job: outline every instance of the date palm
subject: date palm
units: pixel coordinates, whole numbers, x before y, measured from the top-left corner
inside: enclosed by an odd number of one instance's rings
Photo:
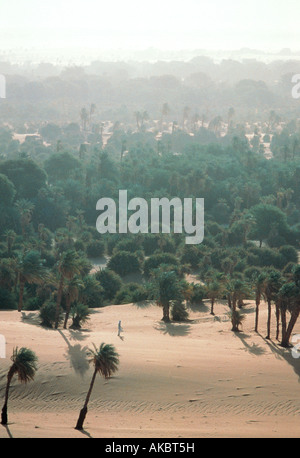
[[[235,332],[240,332],[239,327],[243,322],[245,319],[245,315],[244,315],[238,310],[233,310],[232,308],[228,314],[231,320],[232,324],[232,331]]]
[[[76,276],[75,276],[71,279],[70,279],[67,285],[66,296],[66,311],[64,323],[63,328],[66,329],[69,316],[70,312],[71,306],[78,298],[79,296],[79,292],[81,288],[84,288],[84,284],[81,280],[81,279]]]
[[[281,346],[285,347],[289,347],[289,342],[292,332],[300,314],[300,267],[296,266],[293,271],[292,281],[283,285],[280,289],[277,295],[276,300],[278,306],[280,311],[282,323],[282,333]],[[289,322],[287,322],[287,312],[289,312],[290,316]]]
[[[80,273],[80,260],[78,255],[76,251],[72,250],[68,250],[62,254],[61,258],[58,264],[59,280],[56,303],[56,310],[55,329],[57,329],[59,320],[60,308],[63,290],[65,279],[71,280],[75,275]]]
[[[17,235],[13,230],[9,229],[5,231],[4,235],[6,239],[7,245],[7,252],[8,256],[11,256],[12,252],[12,248],[13,246]]]
[[[0,260],[0,286],[1,286],[10,290],[12,289],[16,282],[17,275],[16,274],[16,263],[15,259],[9,258],[4,258]]]
[[[275,301],[277,293],[278,293],[282,285],[282,281],[280,272],[274,271],[269,272],[264,281],[263,288],[263,295],[264,295],[268,305],[267,333],[266,339],[270,340],[271,324],[272,301]],[[277,331],[277,336],[278,338],[279,321],[278,308],[276,304]]]
[[[164,271],[162,267],[158,269],[155,269],[152,273],[152,281],[149,286],[150,288],[150,294],[156,302],[158,306],[162,307],[163,311],[163,316],[162,321],[166,322],[166,323],[170,322],[170,306],[172,301],[179,300],[183,299],[183,283],[179,279],[177,273],[174,271]]]
[[[20,348],[16,347],[13,351],[11,359],[13,363],[10,368],[7,375],[7,382],[6,387],[4,404],[2,409],[1,420],[1,425],[7,425],[8,420],[7,411],[9,392],[11,382],[14,375],[17,375],[19,381],[25,384],[31,380],[33,380],[37,369],[37,357],[33,351],[25,347]]]
[[[26,283],[35,284],[39,284],[43,282],[46,276],[46,270],[43,265],[43,262],[38,252],[31,250],[26,254],[22,256],[19,260],[17,269],[19,276],[19,296],[18,311],[21,312],[23,305],[23,298],[25,285]]]
[[[33,211],[35,207],[33,203],[30,200],[26,199],[19,199],[15,204],[20,216],[20,220],[22,232],[23,237],[25,238],[26,234],[26,229],[27,227],[30,223]]]
[[[214,316],[214,306],[216,299],[221,299],[223,294],[224,289],[221,284],[217,279],[213,279],[213,281],[209,282],[206,286],[206,293],[211,302],[211,309],[210,314]]]
[[[238,327],[241,323],[240,319],[243,320],[243,315],[241,315],[237,309],[237,304],[251,294],[248,285],[246,282],[239,279],[233,279],[231,285],[230,291],[231,297],[232,311],[231,309],[230,315],[232,323],[232,331],[237,332],[239,331]]]
[[[94,364],[94,370],[90,385],[85,401],[84,405],[80,412],[79,417],[75,429],[79,430],[83,430],[83,425],[87,412],[88,405],[94,384],[95,380],[97,374],[102,375],[106,379],[118,370],[119,360],[119,356],[115,349],[114,345],[102,343],[98,349],[93,343],[94,349],[89,349],[90,358],[89,362]]]
[[[263,294],[264,282],[266,277],[266,273],[261,273],[254,279],[255,299],[256,306],[255,317],[255,332],[258,332],[259,310],[259,308],[261,300]]]

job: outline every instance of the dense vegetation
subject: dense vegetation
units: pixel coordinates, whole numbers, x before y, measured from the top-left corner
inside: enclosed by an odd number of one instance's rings
[[[115,121],[105,133],[103,124],[94,121],[96,105],[80,109],[80,123],[46,123],[34,121],[34,135],[26,137],[24,142],[19,142],[14,136],[24,119],[15,115],[15,125],[3,125],[0,130],[1,159],[0,164],[1,211],[0,216],[0,307],[40,311],[41,321],[46,326],[67,326],[69,317],[73,318],[73,326],[77,327],[88,318],[88,308],[115,303],[136,302],[154,298],[163,309],[163,320],[187,319],[186,303],[210,299],[212,315],[216,300],[227,300],[233,330],[237,331],[242,321],[241,311],[245,299],[255,299],[257,307],[255,329],[258,329],[259,299],[264,298],[270,307],[266,336],[270,338],[271,305],[275,303],[278,339],[281,320],[281,343],[286,346],[300,311],[298,251],[300,240],[300,131],[298,122],[293,118],[282,119],[275,111],[265,111],[259,122],[236,122],[237,114],[232,107],[226,113],[226,122],[218,115],[210,119],[193,116],[186,105],[181,122],[169,122],[170,106],[166,103],[161,106],[160,121],[154,123],[146,111],[139,110],[134,113],[135,125]],[[177,234],[139,234],[135,235],[113,234],[100,235],[96,230],[96,201],[102,197],[111,197],[117,201],[120,188],[128,190],[128,197],[142,197],[148,201],[153,197],[201,197],[205,199],[205,238],[201,245],[185,245],[184,236]],[[253,109],[269,103],[265,86],[248,84],[248,95],[254,91],[259,100]],[[93,270],[93,258],[105,258],[106,267],[99,271]],[[187,284],[185,274],[190,272],[197,274],[200,284]],[[39,92],[38,100],[46,106],[47,102]],[[270,148],[271,159],[266,158],[266,148]],[[6,111],[14,99],[3,106]],[[204,81],[198,76],[190,81]],[[23,133],[29,131],[23,122]]]

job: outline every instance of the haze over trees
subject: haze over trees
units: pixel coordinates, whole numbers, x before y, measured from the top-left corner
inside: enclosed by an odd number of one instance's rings
[[[1,237],[0,284],[1,306],[26,310],[39,310],[42,324],[56,328],[61,325],[78,327],[88,316],[87,308],[102,307],[108,304],[144,301],[151,298],[163,307],[163,320],[167,322],[175,317],[188,318],[182,307],[199,297],[209,299],[212,317],[218,300],[226,300],[231,313],[232,328],[236,333],[242,323],[242,309],[246,300],[253,299],[256,304],[254,330],[258,331],[262,325],[259,321],[260,301],[266,299],[269,309],[268,322],[264,324],[267,338],[271,338],[271,320],[273,307],[276,315],[276,338],[287,346],[297,315],[297,300],[292,297],[298,285],[293,279],[298,266],[300,199],[300,146],[299,105],[291,96],[290,73],[297,70],[295,62],[224,61],[217,63],[205,57],[198,57],[186,62],[172,62],[141,64],[95,62],[83,68],[55,68],[56,76],[40,72],[33,64],[30,72],[18,66],[1,66],[7,70],[8,96],[1,103],[0,122],[0,178],[1,202],[0,233]],[[129,197],[141,197],[149,202],[152,197],[202,197],[205,201],[205,236],[202,244],[188,247],[180,234],[99,234],[95,227],[97,217],[96,202],[103,196],[117,200],[119,189],[127,189]],[[203,289],[183,283],[187,273],[194,271]],[[93,268],[94,258],[103,258],[103,269],[96,272]],[[286,322],[286,316],[293,318],[289,326]]]

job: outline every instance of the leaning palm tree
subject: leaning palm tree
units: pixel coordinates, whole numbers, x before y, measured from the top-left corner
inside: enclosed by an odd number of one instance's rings
[[[26,254],[19,259],[17,270],[19,275],[19,296],[18,311],[21,312],[23,305],[23,297],[24,293],[25,283],[35,284],[39,284],[43,282],[46,277],[46,270],[43,265],[43,261],[37,251],[31,250]]]
[[[19,349],[15,347],[11,359],[13,363],[8,372],[7,377],[7,382],[5,394],[5,399],[4,404],[2,409],[1,420],[1,425],[7,425],[8,421],[7,412],[7,408],[9,392],[11,381],[14,375],[16,374],[20,382],[25,384],[29,381],[34,379],[35,373],[37,369],[37,357],[33,351],[27,348],[23,347]]]
[[[94,349],[89,349],[89,354],[91,357],[89,361],[93,363],[94,367],[94,371],[90,385],[83,408],[81,409],[77,423],[75,429],[79,430],[83,430],[83,425],[87,412],[88,403],[91,395],[97,373],[102,376],[106,379],[118,370],[119,360],[119,356],[115,349],[114,345],[102,343],[98,349],[93,343]]]
[[[289,342],[292,332],[297,321],[300,315],[300,266],[296,266],[293,270],[292,275],[292,281],[283,285],[279,291],[277,295],[276,300],[278,306],[281,314],[282,326],[282,335],[281,346],[285,347],[289,347]],[[287,322],[287,312],[289,312],[290,316],[289,322]]]

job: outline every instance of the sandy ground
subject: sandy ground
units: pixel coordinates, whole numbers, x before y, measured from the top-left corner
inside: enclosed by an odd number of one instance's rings
[[[39,367],[34,381],[24,386],[14,379],[11,387],[8,413],[9,427],[0,426],[0,438],[62,437],[129,438],[276,437],[299,437],[300,398],[299,393],[300,360],[291,357],[291,351],[280,348],[275,341],[268,342],[264,338],[266,330],[266,305],[261,305],[260,334],[254,334],[254,303],[248,303],[245,308],[247,318],[240,334],[232,334],[226,306],[221,304],[215,306],[216,317],[210,316],[208,302],[190,310],[190,321],[182,324],[177,323],[165,324],[161,322],[162,310],[153,304],[115,305],[94,311],[89,321],[81,331],[63,330],[47,330],[41,327],[36,312],[0,311],[0,333],[6,337],[6,359],[0,359],[0,398],[2,407],[7,374],[13,347],[28,346],[39,356]],[[114,344],[120,355],[120,367],[115,376],[107,380],[98,377],[93,390],[83,432],[74,429],[91,380],[92,368],[88,365],[85,349],[94,343],[98,346],[102,342]],[[124,331],[121,339],[117,335],[117,324],[121,320]],[[294,333],[300,331],[299,323]]]

